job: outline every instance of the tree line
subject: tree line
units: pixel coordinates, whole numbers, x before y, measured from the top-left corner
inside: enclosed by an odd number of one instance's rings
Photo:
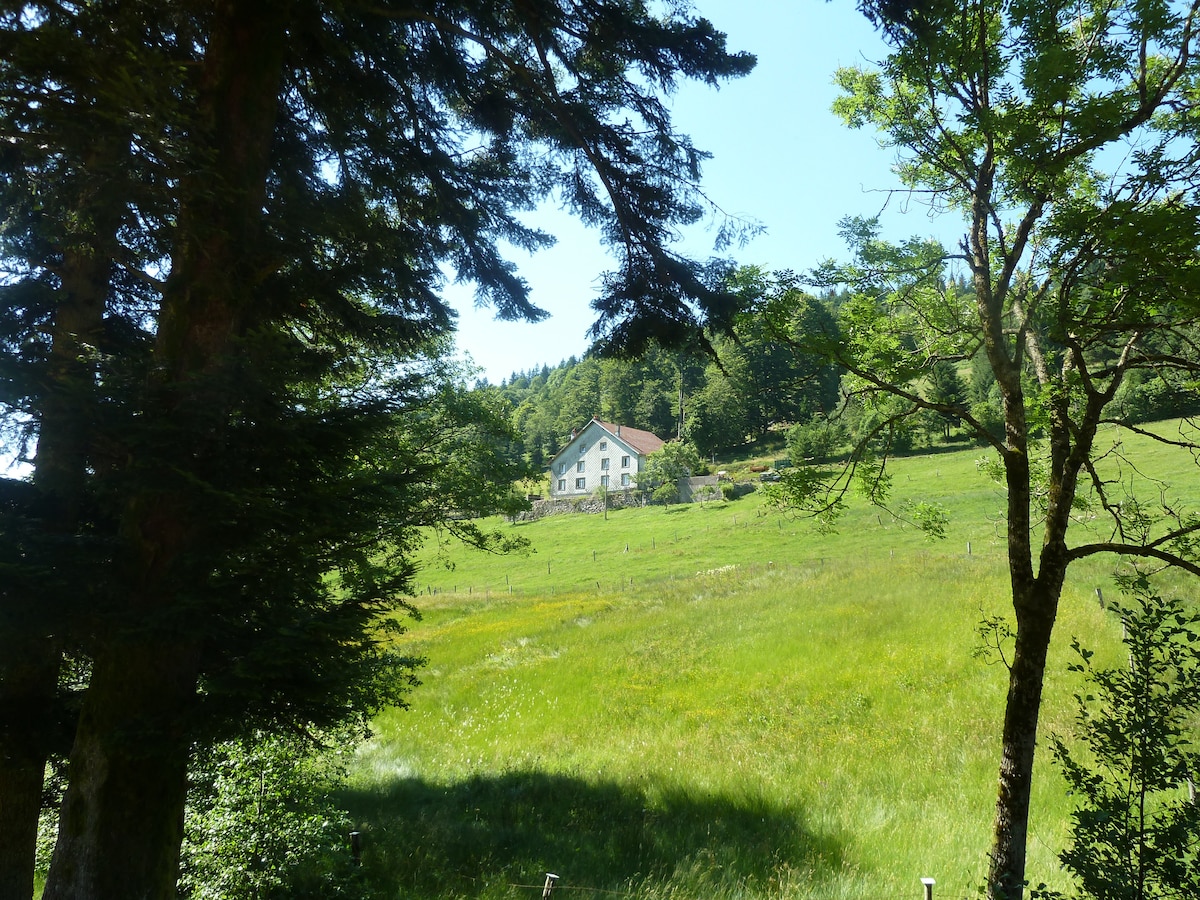
[[[1003,399],[995,375],[983,352],[964,359],[932,359],[920,377],[925,395],[945,410],[924,409],[892,422],[885,435],[878,428],[894,412],[888,405],[855,389],[844,366],[829,356],[798,346],[805,336],[837,334],[839,318],[853,302],[853,291],[845,285],[821,287],[822,274],[813,273],[805,286],[791,273],[770,274],[751,266],[733,272],[730,285],[744,303],[727,333],[708,333],[706,344],[667,349],[653,342],[634,360],[592,353],[527,372],[516,372],[496,386],[476,382],[476,388],[504,398],[511,410],[511,423],[519,440],[509,448],[514,460],[526,461],[535,472],[543,470],[576,430],[592,418],[648,430],[666,439],[678,438],[693,444],[704,458],[748,451],[755,443],[772,434],[785,441],[792,461],[825,460],[847,454],[864,440],[889,453],[922,452],[966,443],[987,444],[976,428],[952,410],[962,409],[990,435],[1003,435]],[[1129,374],[1113,394],[1111,413],[1126,423],[1142,423],[1200,413],[1200,386],[1182,373],[1139,369]],[[962,271],[946,274],[940,288],[962,304],[972,295]],[[785,296],[788,309],[782,335],[764,306],[768,295]],[[899,329],[895,340],[912,352],[917,352],[920,331]],[[1148,335],[1146,341],[1164,354],[1171,350],[1162,335]],[[875,223],[852,223],[875,232]]]
[[[592,418],[648,430],[665,439],[680,438],[693,443],[703,455],[742,447],[779,428],[833,412],[838,404],[838,368],[814,357],[799,358],[767,334],[764,321],[748,309],[734,316],[728,331],[706,333],[703,340],[670,349],[652,341],[636,359],[593,353],[529,372],[515,373],[494,389],[512,405],[512,424],[522,439],[528,461],[536,468],[546,466],[575,430]],[[762,275],[748,268],[731,274],[728,288],[746,304]],[[808,320],[830,320],[832,303],[809,298],[797,313],[797,327],[806,327]]]

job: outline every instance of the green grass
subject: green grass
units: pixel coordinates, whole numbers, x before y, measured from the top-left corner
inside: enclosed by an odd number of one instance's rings
[[[1008,610],[999,492],[975,472],[980,450],[901,460],[895,464],[895,493],[945,503],[953,520],[947,541],[930,545],[918,531],[866,507],[849,512],[838,535],[825,536],[764,506],[758,494],[727,504],[566,516],[510,527],[529,538],[533,553],[502,558],[431,546],[423,574],[422,621],[412,626],[406,646],[430,660],[410,709],[380,716],[376,737],[359,755],[348,803],[365,834],[364,872],[384,896],[535,898],[547,870],[562,875],[562,887],[674,898],[882,898],[918,896],[920,876],[936,877],[938,897],[965,897],[980,880],[991,822],[1006,671],[973,656],[978,620]],[[1043,728],[1066,733],[1072,716],[1065,650],[1072,634],[1110,655],[1119,637],[1094,600],[1096,586],[1112,591],[1104,563],[1078,567],[1065,592],[1048,679]],[[1034,804],[1029,876],[1062,885],[1056,855],[1064,839],[1068,808],[1061,781],[1042,752]],[[1140,456],[1147,472],[1172,473],[1149,449]]]
[[[968,541],[973,554],[997,556],[1002,550],[1003,528],[995,521],[971,514],[982,506],[1000,509],[1000,493],[976,473],[975,460],[979,453],[961,453],[898,462],[895,483],[896,506],[908,498],[937,500],[947,506],[954,523],[947,541],[935,547],[916,529],[877,510],[861,506],[847,513],[837,535],[817,535],[808,523],[766,507],[759,492],[735,501],[610,511],[607,518],[597,515],[562,516],[504,527],[530,540],[530,553],[504,556],[464,553],[454,544],[442,560],[436,541],[430,543],[419,583],[420,593],[546,594],[587,590],[619,590],[686,577],[726,565],[794,565],[836,560],[967,552]]]

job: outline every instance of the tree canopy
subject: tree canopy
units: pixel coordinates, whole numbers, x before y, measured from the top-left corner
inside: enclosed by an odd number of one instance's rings
[[[636,476],[638,487],[651,493],[655,500],[668,503],[676,502],[679,498],[679,480],[699,473],[702,464],[695,446],[687,442],[677,440],[668,442],[647,457],[646,465]]]

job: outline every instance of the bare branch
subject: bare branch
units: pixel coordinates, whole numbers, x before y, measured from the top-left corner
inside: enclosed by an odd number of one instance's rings
[[[1072,549],[1068,552],[1068,560],[1075,561],[1099,554],[1111,554],[1119,556],[1158,560],[1170,567],[1179,568],[1194,575],[1200,575],[1200,565],[1171,552],[1163,550],[1157,546],[1142,546],[1117,542],[1101,542],[1083,545]]]

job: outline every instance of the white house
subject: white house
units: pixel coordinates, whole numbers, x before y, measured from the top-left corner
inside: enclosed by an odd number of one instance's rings
[[[636,474],[645,467],[647,456],[662,447],[664,442],[651,432],[600,421],[594,417],[582,430],[575,432],[571,440],[551,461],[551,497],[562,497],[588,495],[603,487],[614,491],[634,487]]]

